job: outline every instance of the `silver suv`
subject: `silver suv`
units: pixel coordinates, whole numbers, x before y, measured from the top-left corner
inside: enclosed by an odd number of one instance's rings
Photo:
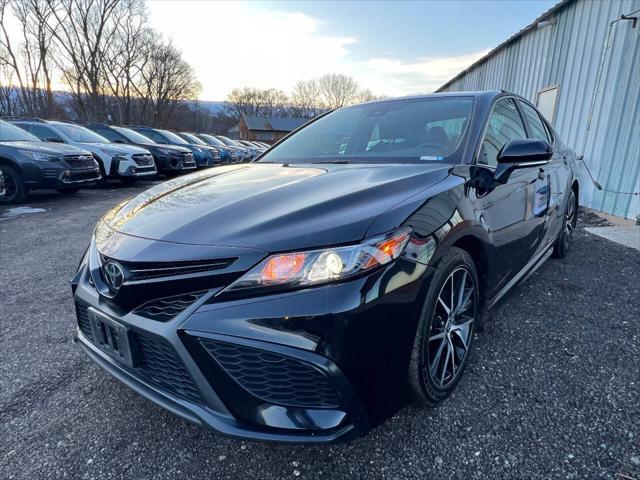
[[[46,121],[38,119],[18,119],[11,122],[46,142],[64,143],[88,150],[92,153],[99,163],[103,176],[117,178],[126,183],[133,183],[142,177],[152,176],[157,173],[153,157],[149,151],[137,146],[111,143],[109,140],[93,131],[77,124],[55,121]]]

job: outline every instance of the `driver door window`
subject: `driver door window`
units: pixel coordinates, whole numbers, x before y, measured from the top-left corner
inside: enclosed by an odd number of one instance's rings
[[[514,102],[512,99],[504,99],[496,103],[490,116],[484,139],[483,139],[477,163],[481,165],[485,165],[493,167],[497,166],[497,158],[498,154],[504,145],[510,141],[516,139],[526,139],[526,134],[522,120]]]

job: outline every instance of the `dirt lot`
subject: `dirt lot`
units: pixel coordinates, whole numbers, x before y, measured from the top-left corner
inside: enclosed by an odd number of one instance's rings
[[[640,256],[637,252],[584,232],[581,221],[573,251],[565,260],[551,260],[488,315],[467,372],[453,398],[433,411],[405,406],[363,438],[347,444],[320,447],[253,443],[222,437],[177,418],[136,395],[89,361],[72,341],[75,328],[73,308],[68,282],[88,241],[95,222],[111,206],[145,187],[113,188],[84,191],[68,198],[46,193],[35,195],[27,205],[45,211],[11,216],[6,208],[0,208],[0,479],[70,478],[77,479],[144,478],[165,479],[184,478],[489,478],[591,478],[640,479]]]

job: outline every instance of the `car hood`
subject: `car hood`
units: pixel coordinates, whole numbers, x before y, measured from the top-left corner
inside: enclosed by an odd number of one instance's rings
[[[133,145],[126,144],[108,143],[88,143],[87,145],[102,149],[106,149],[112,151],[124,154],[148,154],[149,152],[143,148]]]
[[[3,142],[2,145],[14,147],[20,149],[40,152],[48,154],[59,155],[67,155],[90,154],[90,151],[69,145],[50,142],[24,141],[16,141],[12,142]]]
[[[181,177],[153,187],[109,212],[102,220],[114,230],[137,237],[186,244],[253,248],[273,252],[353,242],[363,238],[372,222],[388,209],[447,177],[451,166],[433,165],[289,165],[252,163],[222,167]]]
[[[187,153],[191,153],[190,149],[180,146],[169,144],[147,143],[141,143],[136,145],[142,148],[153,149],[153,148],[157,149],[161,149],[172,150],[176,152]]]

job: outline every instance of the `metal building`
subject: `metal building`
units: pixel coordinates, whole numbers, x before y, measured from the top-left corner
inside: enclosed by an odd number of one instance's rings
[[[504,89],[521,95],[533,102],[552,123],[566,143],[583,156],[586,164],[604,189],[600,191],[593,187],[584,166],[580,165],[581,188],[580,195],[581,205],[619,216],[635,219],[640,213],[640,195],[632,193],[640,191],[640,0],[563,0],[529,25],[443,85],[437,91],[459,91]]]

